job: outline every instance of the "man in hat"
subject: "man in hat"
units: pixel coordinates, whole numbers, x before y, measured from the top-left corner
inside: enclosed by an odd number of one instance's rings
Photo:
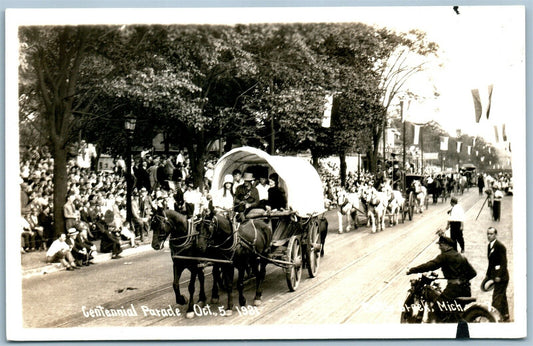
[[[488,266],[484,283],[488,280],[494,280],[494,290],[492,300],[492,306],[496,308],[500,313],[502,315],[503,321],[509,321],[509,312],[506,291],[509,280],[509,275],[507,267],[506,247],[501,242],[497,240],[497,230],[493,227],[489,227],[487,230],[487,238],[489,242],[487,250],[488,256]]]
[[[59,238],[54,241],[48,249],[46,255],[46,259],[47,263],[53,263],[58,262],[62,263],[64,267],[68,270],[72,270],[78,268],[76,264],[75,265],[75,260],[70,252],[70,248],[68,244],[66,244],[66,239],[67,237],[65,233],[62,233]]]
[[[87,254],[87,250],[83,247],[81,247],[79,243],[76,242],[76,239],[79,233],[77,229],[73,227],[68,230],[67,238],[65,242],[70,247],[70,252],[75,259],[75,263],[78,267],[82,266],[84,261],[86,261]]]
[[[235,193],[234,204],[234,211],[237,212],[247,214],[251,210],[259,207],[259,202],[260,202],[258,190],[253,186],[254,178],[252,173],[246,172],[244,175],[244,181],[243,185],[238,186]]]
[[[453,248],[458,251],[457,242],[461,248],[461,253],[464,253],[465,247],[463,234],[465,215],[463,208],[459,205],[456,197],[452,197],[450,202],[452,209],[448,211],[449,216],[447,228],[451,229],[450,230],[450,237],[454,242]]]
[[[439,248],[441,252],[436,258],[418,266],[411,268],[407,271],[407,275],[415,273],[421,273],[441,269],[444,276],[447,280],[447,286],[438,299],[442,302],[452,301],[456,297],[471,297],[470,282],[477,274],[466,258],[460,254],[453,248],[455,241],[445,236],[440,236],[438,242]]]

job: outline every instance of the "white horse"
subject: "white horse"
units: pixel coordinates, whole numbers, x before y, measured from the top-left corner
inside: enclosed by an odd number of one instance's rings
[[[427,190],[425,186],[423,186],[419,180],[414,180],[413,183],[414,189],[416,196],[415,200],[416,202],[417,211],[418,213],[422,213],[424,209],[425,202],[427,194]]]
[[[338,215],[339,233],[344,233],[343,221],[346,216],[347,218],[347,222],[346,231],[349,232],[352,228],[352,223],[356,229],[357,227],[357,211],[361,209],[361,205],[360,194],[354,191],[350,192],[346,192],[345,190],[340,190],[338,197],[338,201],[339,209],[337,213]]]
[[[372,233],[375,233],[377,231],[381,231],[385,229],[385,214],[387,206],[387,198],[386,194],[377,190],[373,187],[370,187],[364,190],[364,194],[362,196],[366,202],[367,206],[367,215],[372,227]]]
[[[399,221],[399,215],[403,205],[404,205],[405,199],[400,191],[394,190],[393,190],[391,195],[392,199],[389,198],[389,203],[388,207],[390,211],[391,219],[390,221],[391,225],[397,225]]]

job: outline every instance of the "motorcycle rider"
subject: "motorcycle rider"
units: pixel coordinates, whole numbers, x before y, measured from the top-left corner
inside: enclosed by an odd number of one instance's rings
[[[453,249],[454,241],[446,236],[440,236],[438,243],[441,253],[435,258],[428,262],[412,268],[408,269],[407,274],[420,273],[441,269],[445,278],[447,279],[447,286],[439,297],[431,297],[435,302],[439,301],[444,305],[438,304],[438,306],[446,306],[445,304],[449,302],[454,303],[454,298],[459,297],[471,297],[470,280],[474,278],[477,274],[475,270],[470,264],[466,258]],[[441,308],[440,312],[447,312]],[[439,312],[438,307],[435,311]]]

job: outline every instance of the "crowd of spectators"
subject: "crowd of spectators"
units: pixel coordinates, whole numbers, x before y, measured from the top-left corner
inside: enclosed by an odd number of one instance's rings
[[[67,162],[67,198],[62,208],[65,225],[64,232],[60,237],[54,236],[53,209],[53,165],[54,161],[46,147],[29,147],[22,151],[20,160],[21,196],[21,253],[32,251],[47,251],[47,261],[62,262],[65,267],[73,269],[89,263],[96,250],[93,241],[100,240],[100,252],[112,252],[113,258],[120,258],[121,243],[128,242],[133,248],[149,234],[152,208],[163,200],[168,208],[185,211],[184,198],[198,191],[198,187],[192,182],[188,157],[182,152],[171,155],[156,155],[148,154],[136,157],[132,165],[133,190],[132,195],[132,223],[126,222],[126,162],[119,156],[114,162],[113,169],[96,171],[94,168],[83,166],[75,156]],[[213,170],[213,160],[208,160],[205,165],[206,174],[205,183],[209,186]]]

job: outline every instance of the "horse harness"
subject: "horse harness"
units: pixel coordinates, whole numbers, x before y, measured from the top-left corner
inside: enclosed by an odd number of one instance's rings
[[[173,248],[177,249],[181,249],[186,248],[190,246],[193,239],[199,235],[199,233],[194,231],[194,227],[195,221],[191,219],[187,219],[187,235],[176,237],[169,237],[169,243]],[[172,223],[171,223],[166,214],[165,210],[163,210],[163,216],[155,215],[155,216],[161,223],[169,225],[171,227],[173,227]],[[176,244],[178,240],[182,239],[186,239],[180,244]]]

